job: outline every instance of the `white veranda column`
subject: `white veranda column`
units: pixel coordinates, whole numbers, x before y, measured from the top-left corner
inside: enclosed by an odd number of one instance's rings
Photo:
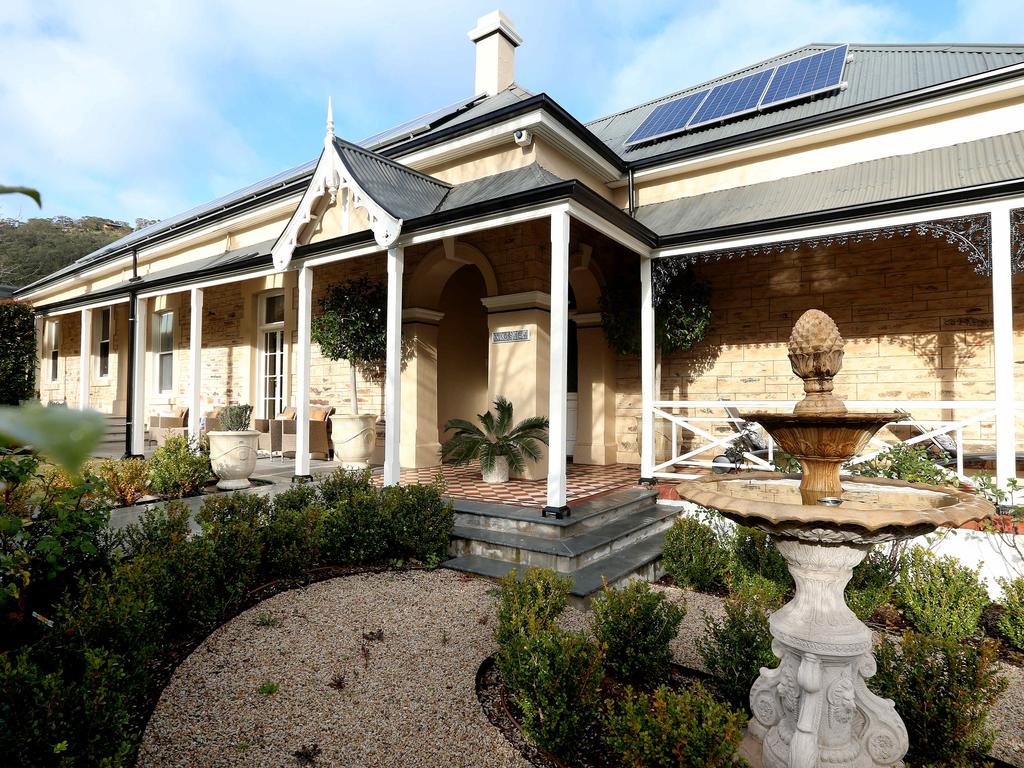
[[[568,211],[559,211],[551,216],[551,261],[550,361],[549,370],[549,435],[547,489],[547,502],[542,514],[560,518],[568,514],[566,480],[567,363],[568,307],[568,270],[570,221]]]
[[[134,369],[128,373],[132,378],[133,395],[132,432],[131,444],[133,454],[143,455],[145,448],[146,379],[147,363],[146,353],[148,328],[148,299],[135,297],[135,335],[132,341],[134,345]]]
[[[655,448],[653,404],[655,399],[655,345],[652,273],[652,262],[650,257],[641,257],[640,267],[641,275],[641,357],[640,362],[642,409],[640,444],[641,480],[653,480],[654,452]]]
[[[1010,206],[997,206],[992,209],[992,281],[994,369],[996,406],[996,476],[1000,487],[1005,488],[1008,480],[1016,476],[1015,438],[1014,363],[1011,238]]]
[[[387,291],[385,399],[385,434],[384,485],[397,485],[400,481],[401,351],[402,339],[402,285],[404,266],[404,247],[394,246],[387,250]]]
[[[79,396],[79,408],[85,411],[89,406],[91,349],[92,333],[92,310],[86,309],[81,311],[80,367]]]
[[[201,357],[202,337],[203,289],[193,287],[191,291],[190,326],[190,375],[189,400],[188,433],[191,438],[198,440],[199,436],[201,419],[201,382],[202,378]]]
[[[298,349],[296,395],[296,434],[295,477],[300,478],[310,477],[309,432],[309,416],[310,412],[309,393],[311,358],[311,320],[312,268],[303,266],[300,270],[298,280],[298,326],[297,333]]]

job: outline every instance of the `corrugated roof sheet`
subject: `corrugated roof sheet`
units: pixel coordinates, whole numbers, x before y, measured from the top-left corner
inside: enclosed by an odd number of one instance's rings
[[[445,211],[479,203],[488,200],[541,188],[564,181],[537,164],[533,163],[528,166],[457,185],[450,191],[436,212]]]
[[[813,53],[831,48],[836,44],[811,44],[735,72],[638,106],[588,123],[587,127],[624,160],[635,161],[775,126],[800,119],[863,104],[1024,62],[1024,46],[976,45],[882,45],[850,44],[850,53],[853,57],[846,70],[847,88],[842,91],[745,117],[730,122],[627,149],[622,144],[657,106],[680,96]]]
[[[782,217],[911,197],[1024,177],[1024,130],[1013,133],[910,154],[889,157],[823,171],[637,207],[636,219],[660,235],[679,234],[761,221],[768,221]]]
[[[451,188],[448,184],[420,173],[371,151],[362,148],[341,139],[335,138],[335,147],[360,186],[376,202],[396,218],[403,219],[413,218],[434,211]]]

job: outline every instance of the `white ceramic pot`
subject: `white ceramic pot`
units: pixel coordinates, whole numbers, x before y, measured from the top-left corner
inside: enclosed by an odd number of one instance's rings
[[[489,472],[481,466],[484,483],[497,484],[508,482],[509,478],[509,467],[507,458],[503,455],[496,458],[493,469]]]
[[[244,431],[212,431],[205,433],[209,436],[211,465],[219,480],[216,486],[223,490],[235,490],[250,487],[249,479],[256,467],[259,432],[254,430]]]
[[[334,458],[344,469],[364,469],[369,467],[369,462],[372,455],[376,439],[375,427],[377,418],[374,414],[336,414],[331,416],[332,424],[332,439],[334,446]]]

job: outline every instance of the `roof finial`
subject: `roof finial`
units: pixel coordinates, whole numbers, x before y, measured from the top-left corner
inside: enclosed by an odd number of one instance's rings
[[[334,138],[334,123],[331,97],[329,95],[327,109],[326,132],[327,138],[332,139]]]

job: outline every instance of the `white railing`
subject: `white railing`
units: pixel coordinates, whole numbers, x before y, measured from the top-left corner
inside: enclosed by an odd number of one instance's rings
[[[667,441],[669,459],[654,462],[653,477],[672,479],[691,479],[699,475],[691,470],[702,468],[728,469],[736,466],[739,456],[746,468],[773,469],[775,448],[771,438],[759,425],[745,421],[738,414],[754,411],[791,411],[797,401],[765,400],[728,401],[675,400],[653,402],[657,454],[663,456]],[[915,434],[901,441],[908,445],[934,445],[945,436],[952,440],[944,454],[955,467],[956,474],[964,479],[965,433],[982,424],[995,424],[995,402],[966,400],[948,401],[921,400],[907,401],[845,401],[850,411],[871,412],[905,411],[907,416],[893,422],[903,424]],[[885,436],[892,439],[888,442],[877,434],[862,453],[849,462],[851,466],[871,460],[900,440],[886,429]],[[973,412],[968,417],[946,418],[919,418],[914,415],[925,411]],[[1024,421],[1024,404],[1016,403],[1016,416]],[[764,448],[751,451],[751,442],[758,443]],[[728,425],[729,431],[723,433],[722,425]],[[995,449],[994,444],[991,451],[994,461]]]

